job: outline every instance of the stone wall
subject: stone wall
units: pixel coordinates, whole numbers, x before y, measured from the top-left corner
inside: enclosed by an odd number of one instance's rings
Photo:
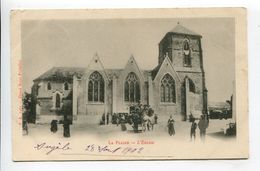
[[[33,95],[33,97],[35,97],[40,104],[41,108],[40,109],[40,115],[56,115],[58,109],[55,109],[55,105],[54,100],[55,102],[55,97],[54,97],[58,92],[61,96],[61,108],[62,106],[62,98],[66,98],[70,92],[72,88],[72,84],[70,82],[69,84],[69,88],[68,90],[64,90],[64,82],[58,81],[41,81],[34,84],[38,84],[38,91],[36,90],[32,91]],[[48,90],[47,87],[48,82],[52,83],[51,84],[51,90]]]
[[[67,96],[71,90],[72,88],[72,83],[67,83],[69,84],[69,88],[68,90],[64,90],[64,83],[66,82],[56,81],[42,81],[38,83],[39,87],[38,92],[38,98],[50,98],[52,97],[54,92],[58,91],[62,93],[63,95],[63,97],[67,97]],[[51,90],[48,90],[47,87],[48,82],[50,82],[51,86]]]
[[[191,62],[192,68],[200,68],[201,61],[200,60],[201,51],[200,48],[200,38],[195,36],[186,35],[178,34],[174,34],[168,33],[162,40],[159,45],[159,64],[161,64],[166,56],[166,51],[167,53],[169,58],[172,62],[174,67],[177,68],[183,68],[184,66],[184,60],[183,43],[186,39],[189,41],[191,57]]]
[[[78,85],[78,92],[77,101],[78,99],[77,105],[78,111],[78,115],[82,115],[86,114],[86,92],[87,94],[86,87],[86,80],[85,78],[81,78],[83,79],[79,80]]]
[[[181,68],[184,67],[184,58],[183,47],[183,43],[185,40],[189,40],[190,49],[191,57],[191,64],[192,68],[200,68],[200,57],[199,42],[199,38],[190,36],[178,35],[173,35],[172,38],[172,56],[173,66],[177,68]]]
[[[52,99],[39,99],[41,106],[40,114],[43,115],[47,115],[56,114],[56,112],[52,110],[53,104]]]
[[[174,115],[175,118],[181,118],[181,83],[178,75],[174,70],[171,64],[170,65],[171,61],[170,60],[166,58],[153,81],[152,82],[153,98],[153,102],[152,107],[158,115],[167,115],[168,118],[170,115]],[[161,82],[162,79],[167,73],[171,75],[173,78],[175,82],[176,102],[177,103],[169,103],[161,102],[160,90]]]

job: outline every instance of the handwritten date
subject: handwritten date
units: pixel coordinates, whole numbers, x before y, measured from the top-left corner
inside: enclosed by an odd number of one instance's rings
[[[92,152],[107,153],[111,153],[116,154],[114,153],[126,155],[127,154],[135,154],[133,153],[140,154],[144,149],[144,147],[113,147],[106,145],[105,146],[92,144],[91,145],[87,145],[85,149],[85,151]]]

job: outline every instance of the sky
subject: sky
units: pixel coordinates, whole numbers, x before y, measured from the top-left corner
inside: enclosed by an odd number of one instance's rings
[[[233,92],[233,85],[235,69],[235,23],[233,18],[173,18],[171,19],[125,19],[61,20],[27,20],[22,22],[21,38],[22,42],[22,61],[23,83],[23,91],[30,92],[33,80],[51,68],[56,66],[69,67],[87,67],[93,56],[97,53],[105,68],[124,68],[131,55],[133,55],[139,67],[146,70],[153,69],[158,63],[158,44],[165,34],[174,28],[178,23],[192,31],[202,35],[203,60],[206,80],[206,86],[208,90],[208,100],[214,102],[219,102],[228,100]]]

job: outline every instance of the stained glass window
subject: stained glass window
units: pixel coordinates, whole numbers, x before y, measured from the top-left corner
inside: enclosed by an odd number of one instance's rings
[[[166,102],[175,103],[176,101],[175,85],[175,81],[174,80],[170,74],[166,74],[161,81],[160,94],[161,92],[161,102]]]
[[[125,92],[124,96],[126,97],[124,98],[126,102],[139,102],[140,100],[140,86],[139,81],[136,75],[132,72],[130,72],[127,77],[125,81],[124,88]]]
[[[104,87],[105,89],[104,85],[104,81],[102,75],[98,72],[96,71],[92,73],[89,78],[88,87],[88,101],[93,102],[104,102],[104,91],[105,93]]]

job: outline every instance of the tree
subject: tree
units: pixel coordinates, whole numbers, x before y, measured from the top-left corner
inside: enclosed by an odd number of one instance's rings
[[[144,116],[147,114],[150,115],[154,112],[153,111],[150,107],[149,105],[143,105],[140,103],[136,103],[138,104],[134,104],[130,106],[130,112],[132,115],[132,120],[134,124],[134,132],[138,133],[138,125],[140,124],[142,125],[144,120]]]
[[[31,111],[31,104],[32,106],[31,99],[31,94],[30,94],[26,92],[24,92],[22,98],[23,108],[22,112],[23,111],[22,115],[22,119],[23,123],[26,122],[30,121],[29,120],[30,115]]]
[[[27,93],[28,92],[24,92],[22,99],[23,101],[23,110],[26,111],[30,111],[31,105],[31,94]]]

